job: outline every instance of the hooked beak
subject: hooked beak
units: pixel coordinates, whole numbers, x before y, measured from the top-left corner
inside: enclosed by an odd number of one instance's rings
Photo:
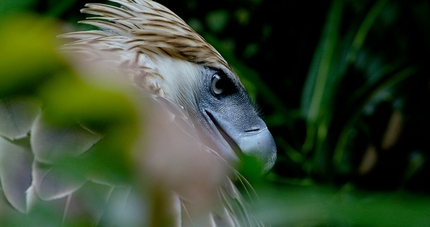
[[[238,160],[238,157],[246,156],[254,158],[262,165],[262,174],[267,173],[274,166],[276,159],[276,145],[274,140],[266,125],[262,119],[257,116],[251,122],[249,119],[243,118],[241,123],[232,124],[230,119],[228,120],[224,119],[218,115],[214,114],[210,111],[206,110],[206,113],[213,125],[216,136],[219,141],[216,143],[224,155],[225,156]],[[249,126],[247,128],[241,127],[247,125]]]
[[[263,166],[263,173],[267,173],[272,168],[275,163],[276,159],[276,145],[274,140],[272,136],[267,127],[256,131],[246,132],[234,140],[239,147],[242,153],[248,156],[255,157]]]

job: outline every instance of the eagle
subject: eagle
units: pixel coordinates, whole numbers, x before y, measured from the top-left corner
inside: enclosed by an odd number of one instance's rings
[[[149,0],[110,0],[113,4],[89,3],[80,11],[92,16],[80,22],[99,28],[93,30],[70,32],[58,36],[67,41],[61,48],[71,62],[91,76],[83,79],[90,84],[120,87],[128,92],[142,115],[141,132],[133,147],[132,155],[140,184],[131,186],[114,177],[88,171],[96,167],[85,168],[74,174],[63,173],[69,163],[91,157],[90,153],[107,138],[100,129],[78,122],[72,126],[54,126],[48,123],[44,108],[32,102],[18,98],[0,100],[0,116],[13,116],[0,119],[0,191],[3,195],[0,206],[9,205],[12,209],[0,208],[0,218],[2,212],[9,214],[16,210],[24,215],[29,215],[38,208],[48,206],[60,214],[55,220],[66,226],[85,216],[91,225],[162,226],[263,226],[262,222],[252,216],[252,211],[233,182],[240,181],[247,190],[248,182],[233,168],[244,158],[256,159],[261,174],[267,173],[273,166],[276,160],[276,146],[272,136],[246,91],[238,76],[217,50],[173,12],[159,3]]]

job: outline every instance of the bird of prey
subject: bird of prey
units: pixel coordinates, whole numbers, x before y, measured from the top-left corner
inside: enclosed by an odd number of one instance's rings
[[[0,115],[12,116],[14,122],[8,122],[7,118],[0,119],[0,185],[4,198],[0,205],[8,204],[22,213],[29,213],[52,202],[61,215],[60,223],[67,225],[69,219],[84,214],[95,225],[122,225],[121,220],[132,220],[128,226],[263,226],[261,222],[253,217],[233,181],[242,180],[233,167],[244,157],[254,157],[261,165],[261,173],[271,170],[276,160],[276,145],[265,123],[260,117],[239,78],[231,67],[217,51],[179,17],[163,5],[149,0],[111,0],[112,5],[95,3],[87,4],[82,12],[92,16],[81,22],[99,28],[94,30],[67,33],[59,36],[68,41],[61,49],[85,69],[97,68],[98,76],[87,78],[88,83],[97,84],[102,80],[123,84],[143,110],[146,119],[141,123],[144,130],[133,149],[137,165],[135,170],[142,171],[142,184],[130,187],[105,176],[83,172],[96,167],[89,167],[76,174],[66,174],[62,169],[66,159],[83,160],[105,137],[98,130],[82,124],[62,128],[52,126],[46,122],[43,108],[27,100],[13,99],[0,100]],[[152,217],[158,208],[169,220],[164,224],[153,224],[160,219]],[[0,207],[0,213],[14,211]],[[145,191],[146,198],[135,191]],[[140,201],[153,201],[151,206]],[[156,186],[141,187],[150,183]],[[160,188],[168,189],[158,194]],[[159,208],[158,202],[165,205]],[[112,80],[107,74],[114,75]],[[208,206],[205,200],[211,201]]]

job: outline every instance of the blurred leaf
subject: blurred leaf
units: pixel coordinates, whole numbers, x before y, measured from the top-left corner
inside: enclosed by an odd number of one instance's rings
[[[34,27],[40,19],[34,16],[24,15],[15,15],[8,18],[4,18],[0,23],[0,42],[3,46],[0,50],[0,78],[2,82],[0,84],[0,98],[15,93],[29,93],[33,92],[35,88],[34,84],[42,83],[48,76],[53,74],[57,71],[64,67],[64,62],[56,50],[58,42],[56,36],[58,32],[56,23],[49,23],[42,27]]]
[[[332,3],[332,7],[329,14],[319,45],[313,59],[311,67],[308,74],[303,95],[302,96],[302,113],[308,118],[309,123],[314,124],[317,119],[322,115],[321,111],[323,107],[323,102],[328,101],[323,99],[327,93],[327,89],[333,89],[332,84],[327,84],[330,76],[334,77],[337,75],[329,75],[332,66],[332,61],[337,42],[338,42],[339,31],[339,27],[341,19],[342,5],[343,7],[342,1],[336,0]]]
[[[366,16],[356,34],[353,41],[350,49],[346,58],[347,62],[351,63],[355,61],[357,57],[357,53],[361,48],[365,40],[370,29],[374,23],[376,19],[380,14],[383,8],[389,0],[378,0]]]
[[[2,2],[0,5],[0,18],[3,20],[5,20],[5,18],[1,18],[5,15],[7,15],[11,13],[14,13],[22,11],[29,10],[30,6],[34,5],[38,0],[22,0],[18,1],[14,0],[2,0]]]
[[[365,104],[369,103],[372,99],[385,90],[387,90],[397,85],[402,82],[406,79],[416,74],[417,68],[412,66],[404,69],[396,73],[386,75],[376,82],[363,87],[363,90],[360,90],[361,95],[357,96],[357,100],[353,100],[356,109],[354,110],[352,115],[344,125],[341,132],[334,150],[333,162],[337,166],[341,165],[348,140],[352,130],[364,108]]]
[[[217,10],[219,11],[214,11],[208,14],[206,20],[208,26],[212,31],[217,33],[223,31],[227,24],[229,20],[229,15],[227,11],[223,10]]]
[[[37,116],[41,112],[40,105],[36,100],[30,98],[26,98],[20,97],[21,98],[7,99],[0,99],[0,119],[3,119],[0,122],[0,136],[3,136],[11,140],[22,138],[26,136],[30,131],[32,125]]]
[[[92,86],[84,82],[65,62],[62,57],[57,51],[57,41],[55,37],[59,32],[54,30],[55,24],[34,16],[22,15],[17,18],[11,18],[1,31],[0,41],[6,46],[0,50],[0,57],[5,60],[0,62],[0,95],[11,97],[15,95],[19,97],[28,94],[43,102],[44,110],[44,121],[55,126],[69,127],[78,123],[85,127],[104,134],[104,138],[87,155],[87,166],[91,166],[94,175],[101,175],[110,180],[120,181],[130,175],[131,165],[130,152],[135,140],[139,126],[137,122],[137,114],[134,104],[128,96],[122,91]],[[68,141],[69,137],[61,137],[61,132],[57,138],[62,145],[55,148],[61,150],[55,152],[63,152],[71,148],[67,144],[74,140],[75,146],[91,147],[93,141],[84,145],[77,134],[71,134],[72,139]],[[56,155],[57,153],[49,153],[53,147],[47,147],[43,144],[35,144],[43,147],[43,151],[48,153],[42,159]],[[52,132],[44,135],[51,139],[56,136]],[[44,22],[37,27],[31,26],[42,21]],[[34,116],[29,111],[27,115]]]
[[[255,206],[257,209],[257,216],[267,221],[273,226],[355,226],[369,227],[390,226],[406,227],[425,226],[430,224],[429,214],[430,202],[430,198],[411,195],[404,193],[368,193],[352,191],[349,189],[337,191],[329,188],[310,186],[301,186],[299,187],[289,187],[278,190],[274,189],[258,190],[260,195],[260,203]]]
[[[237,168],[240,174],[246,178],[244,179],[246,179],[253,184],[254,184],[258,181],[260,181],[262,177],[261,174],[263,171],[263,164],[257,157],[249,156],[243,156],[239,165]]]
[[[45,112],[48,118],[60,124],[69,124],[73,122],[77,119],[83,124],[97,130],[105,131],[107,126],[112,126],[117,127],[122,126],[131,127],[130,130],[135,131],[135,127],[131,125],[136,121],[137,117],[132,103],[126,96],[115,91],[111,91],[107,89],[98,88],[88,85],[76,75],[70,72],[61,75],[49,81],[42,86],[40,91],[40,95],[47,108]]]
[[[202,22],[198,19],[196,18],[192,18],[188,20],[187,23],[192,28],[198,33],[202,32],[203,31],[203,27],[204,27]]]
[[[244,56],[245,58],[249,58],[253,56],[258,53],[259,49],[258,45],[255,43],[251,43],[247,45],[244,51],[243,57]]]
[[[41,89],[40,95],[46,106],[45,111],[47,121],[60,126],[66,126],[76,121],[88,128],[104,135],[104,138],[99,141],[96,146],[92,148],[93,152],[89,152],[85,159],[94,171],[93,175],[100,175],[101,178],[106,178],[108,182],[125,180],[129,177],[132,166],[130,153],[138,132],[139,125],[137,113],[134,105],[130,99],[124,94],[117,91],[93,87],[85,83],[76,76],[65,74],[46,83]]]
[[[339,29],[341,18],[341,14],[343,6],[343,1],[339,0],[334,0],[328,16],[320,42],[313,58],[310,70],[309,70],[302,96],[301,105],[302,114],[306,117],[308,126],[306,140],[303,146],[303,152],[309,152],[314,145],[315,140],[320,141],[324,140],[327,134],[328,127],[327,123],[331,118],[331,108],[332,102],[331,97],[334,93],[335,86],[337,81],[337,71],[335,67],[333,58],[337,57],[335,51],[339,36]]]
[[[37,160],[46,164],[52,164],[67,158],[74,158],[80,156],[100,140],[102,136],[94,133],[82,127],[75,122],[63,127],[56,127],[47,123],[46,116],[43,112],[32,125],[31,136],[31,142],[32,152]]]
[[[5,194],[12,206],[21,212],[27,212],[26,196],[26,192],[31,183],[31,168],[33,160],[33,156],[28,141],[9,141],[0,136],[0,179],[2,188]],[[24,165],[17,165],[17,163],[21,163]]]
[[[249,24],[250,16],[250,12],[248,10],[241,8],[237,10],[236,9],[235,15],[239,24],[244,25],[245,25]]]
[[[267,24],[263,26],[262,33],[262,39],[266,40],[271,36],[273,28],[273,27],[274,26],[270,25]]]

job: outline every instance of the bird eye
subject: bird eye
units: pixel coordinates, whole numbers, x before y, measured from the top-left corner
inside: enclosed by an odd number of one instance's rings
[[[219,95],[224,92],[224,83],[222,78],[218,74],[214,74],[212,77],[212,92],[213,90],[214,94]]]

